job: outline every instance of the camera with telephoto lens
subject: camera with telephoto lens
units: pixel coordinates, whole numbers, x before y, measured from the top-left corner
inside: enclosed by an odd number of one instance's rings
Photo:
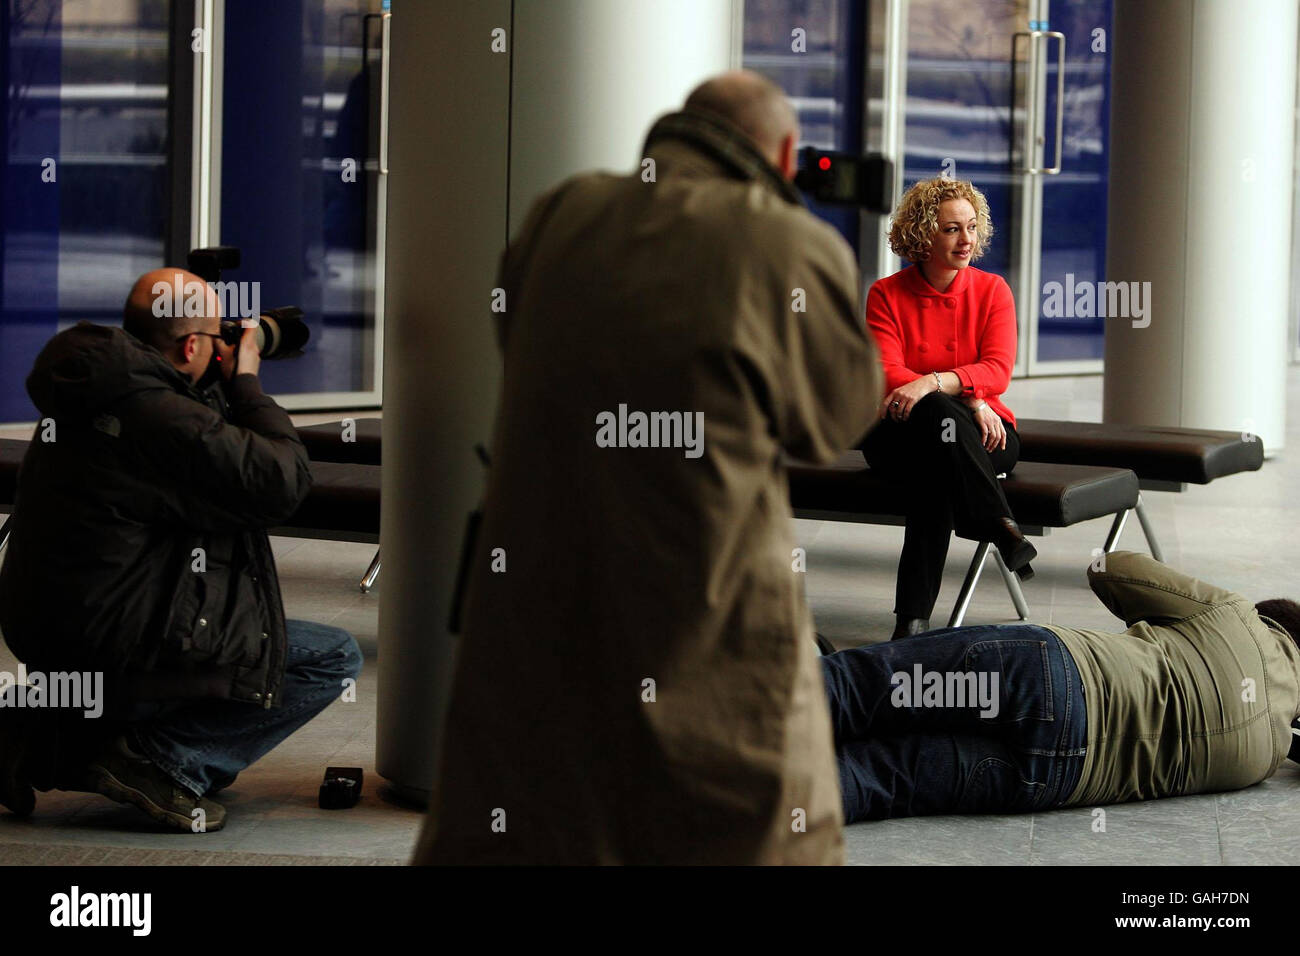
[[[814,147],[806,147],[800,151],[800,168],[794,179],[794,184],[818,203],[857,206],[870,213],[885,214],[891,211],[893,164],[881,154],[856,155],[851,153],[820,150]]]
[[[256,334],[256,342],[261,358],[274,359],[300,356],[310,334],[303,318],[304,312],[296,306],[285,306],[262,311],[259,316],[259,324]],[[237,348],[244,330],[240,322],[224,319],[221,323],[221,337],[226,344]]]
[[[259,311],[256,341],[262,359],[288,358],[300,356],[310,336],[301,308],[290,305]],[[214,291],[221,297],[221,275],[223,270],[239,268],[240,254],[238,247],[218,246],[194,249],[187,255],[189,270],[214,286]],[[221,338],[228,346],[237,347],[244,331],[240,321],[226,319],[221,322],[220,329]]]

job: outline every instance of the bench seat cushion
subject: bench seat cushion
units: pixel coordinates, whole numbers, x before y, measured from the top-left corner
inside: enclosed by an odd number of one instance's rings
[[[1002,484],[1018,523],[1046,527],[1065,527],[1134,507],[1139,491],[1137,476],[1129,469],[1021,462]],[[904,516],[906,507],[902,488],[873,471],[866,464],[860,451],[845,452],[836,462],[824,467],[791,462],[788,466],[792,507],[800,512],[840,512],[848,514]]]
[[[1141,479],[1204,484],[1226,475],[1260,469],[1265,451],[1261,439],[1246,440],[1237,432],[1150,426],[1019,419],[1017,429],[1021,443],[1020,458],[1026,461],[1108,466],[1132,469]]]
[[[297,431],[313,461],[380,465],[382,461],[382,418],[355,418],[355,441],[343,442],[343,426],[341,421],[298,427]]]
[[[18,472],[29,443],[25,440],[11,439],[0,439],[0,507],[10,508],[16,496]]]
[[[296,513],[280,526],[286,528],[364,534],[378,534],[380,526],[381,467],[374,465],[312,461],[313,487]]]

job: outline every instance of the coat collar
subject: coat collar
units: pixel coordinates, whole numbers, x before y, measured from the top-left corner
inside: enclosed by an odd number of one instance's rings
[[[966,274],[972,269],[970,265],[957,271],[957,275],[946,291],[941,293],[933,287],[923,275],[918,264],[912,264],[903,271],[911,291],[919,295],[947,298],[959,295],[965,288],[969,280]]]
[[[801,194],[787,179],[760,154],[749,138],[735,126],[723,118],[702,110],[684,110],[663,116],[653,125],[646,138],[642,155],[647,155],[656,144],[664,140],[682,141],[714,161],[730,176],[763,183],[791,204],[804,205]]]

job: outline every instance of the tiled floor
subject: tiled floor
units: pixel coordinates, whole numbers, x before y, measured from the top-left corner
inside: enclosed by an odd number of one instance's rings
[[[8,844],[32,847],[14,858],[125,862],[197,862],[400,861],[409,854],[422,819],[420,813],[385,800],[374,768],[377,608],[384,579],[366,596],[355,585],[374,551],[367,545],[274,539],[288,614],[343,626],[355,634],[367,657],[356,703],[336,702],[311,724],[246,772],[223,797],[230,814],[225,830],[200,837],[159,832],[147,820],[98,796],[41,794],[35,816],[24,822],[0,813],[0,863]],[[1017,816],[917,818],[849,826],[846,832],[849,863],[1016,864],[1256,864],[1300,861],[1300,766],[1286,762],[1275,778],[1247,791],[1126,805]],[[1290,373],[1288,454],[1270,461],[1261,472],[1228,478],[1180,495],[1147,493],[1148,506],[1169,562],[1191,573],[1258,598],[1299,595],[1300,537],[1296,535],[1295,502],[1300,496],[1300,368]],[[894,570],[902,529],[800,521],[797,532],[808,553],[808,592],[819,629],[842,647],[885,638],[890,628]],[[1053,533],[1038,543],[1037,577],[1024,586],[1033,621],[1108,627],[1118,624],[1088,591],[1083,572],[1107,532],[1104,520]],[[1007,402],[1023,417],[1100,419],[1101,378],[1080,377],[1015,382]],[[360,765],[367,771],[363,803],[347,812],[317,809],[316,789],[327,764]],[[1015,616],[998,574],[990,567],[970,607],[967,623],[1010,621]],[[969,558],[971,544],[955,539],[939,607],[950,606]],[[1143,548],[1140,528],[1131,521],[1120,547]],[[343,417],[329,413],[294,417],[306,423]],[[13,660],[0,648],[0,669],[13,669]]]

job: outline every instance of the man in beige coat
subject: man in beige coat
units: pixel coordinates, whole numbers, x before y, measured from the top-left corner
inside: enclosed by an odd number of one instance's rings
[[[571,178],[538,200],[502,262],[504,376],[482,527],[470,569],[465,618],[438,776],[416,863],[838,863],[842,860],[841,813],[830,727],[793,531],[782,454],[828,463],[868,431],[883,390],[879,361],[858,314],[858,276],[852,252],[835,231],[808,213],[793,186],[797,123],[780,90],[752,73],[731,73],[707,82],[649,131],[643,162],[631,175],[593,174]]]

